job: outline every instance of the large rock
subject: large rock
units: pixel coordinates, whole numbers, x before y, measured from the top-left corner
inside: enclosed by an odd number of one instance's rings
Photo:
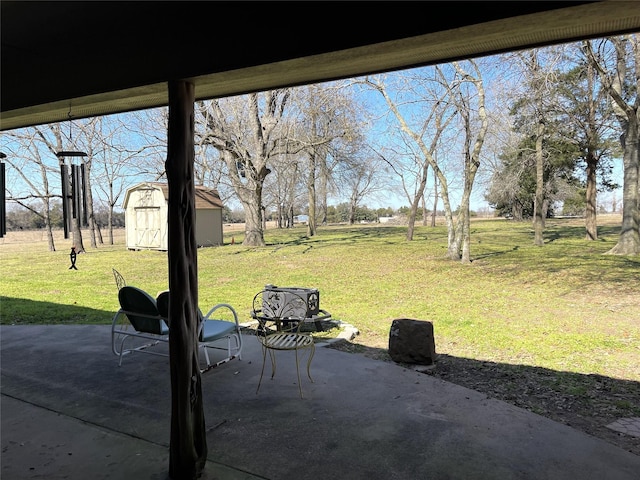
[[[437,355],[435,349],[434,331],[432,322],[423,320],[407,319],[402,318],[393,320],[390,330],[389,339],[389,354],[394,361],[403,363],[427,365],[431,365],[435,362]]]

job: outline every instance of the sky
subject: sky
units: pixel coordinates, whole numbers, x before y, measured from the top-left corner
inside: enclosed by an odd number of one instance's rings
[[[490,208],[484,197],[488,179],[487,156],[495,155],[489,137],[483,148],[484,157],[481,161],[481,166],[473,188],[471,202],[471,209],[477,211],[486,210]],[[395,209],[409,205],[409,201],[400,187],[396,187],[370,193],[361,203],[370,208],[382,208],[391,207]],[[381,123],[378,127],[369,131],[369,144],[380,150],[386,146],[398,148],[399,143],[396,134],[399,128],[396,122],[395,129],[388,129],[389,124]],[[451,205],[454,209],[460,204],[461,190],[461,174],[453,175],[447,173]],[[381,118],[386,105],[379,94],[370,91],[362,94],[368,106]],[[599,193],[599,203],[604,203],[607,210],[611,209],[611,205],[615,198],[619,203],[623,195],[619,189],[616,193]],[[433,171],[430,170],[426,193],[427,197],[427,208],[433,206]],[[622,184],[622,160],[617,158],[614,162],[614,180]],[[446,147],[441,154],[461,158],[455,147],[456,140],[454,138]],[[20,181],[17,175],[8,168],[7,173],[7,186],[12,188]],[[497,74],[499,70],[488,67],[485,79],[487,83],[496,82]],[[0,149],[4,151],[8,143],[7,137],[3,134],[0,138]],[[414,69],[398,73],[401,75],[406,73],[417,75],[421,69]],[[504,88],[507,80],[503,78],[498,78],[498,88]],[[346,198],[333,198],[334,204],[345,202]],[[133,184],[145,179],[139,176]],[[438,206],[442,208],[442,201],[438,200]],[[404,110],[409,114],[412,110]],[[33,172],[34,177],[39,173]],[[155,180],[154,177],[146,180]]]

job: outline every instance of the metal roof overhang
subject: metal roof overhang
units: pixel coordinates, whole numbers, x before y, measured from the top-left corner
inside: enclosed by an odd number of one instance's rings
[[[637,1],[509,2],[236,2],[138,2],[47,2],[2,0],[1,4],[1,70],[0,131],[67,120],[157,107],[168,104],[167,81],[177,78],[193,81],[197,99],[217,98],[282,87],[313,83],[420,66],[584,39],[640,31],[640,9]]]

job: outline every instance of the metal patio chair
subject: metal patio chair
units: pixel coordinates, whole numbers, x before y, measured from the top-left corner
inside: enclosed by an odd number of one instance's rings
[[[112,270],[116,284],[116,285],[119,291],[122,287],[126,286],[126,282],[123,276],[114,268],[112,268]]]
[[[148,353],[168,357],[168,353],[148,349],[159,344],[168,342],[169,328],[165,320],[158,311],[156,300],[146,292],[136,287],[126,285],[119,288],[118,295],[120,307],[112,319],[111,340],[113,353],[119,356],[119,366],[124,356],[136,352]]]
[[[114,316],[112,323],[112,350],[119,358],[119,365],[121,365],[123,356],[136,352],[165,356],[169,353],[149,348],[169,341],[170,327],[168,319],[170,298],[168,291],[161,292],[156,299],[137,287],[125,286],[119,290],[118,296],[121,307]],[[234,308],[228,304],[217,304],[204,315],[198,310],[199,319],[198,332],[198,348],[203,352],[206,364],[199,369],[202,373],[236,358],[241,359],[242,339],[238,317]],[[226,351],[226,356],[214,362],[210,356],[209,349]],[[227,342],[223,347],[222,342]]]
[[[202,373],[228,362],[235,358],[241,359],[242,343],[242,336],[237,311],[230,305],[223,302],[212,307],[205,316],[198,308],[199,321],[198,332],[199,349],[203,352],[205,358],[206,366],[200,369]],[[168,319],[170,298],[169,291],[164,291],[159,294],[157,298],[158,311],[162,317]],[[214,362],[210,357],[210,350],[224,351],[226,356]]]
[[[301,329],[305,321],[307,309],[307,301],[295,293],[287,292],[275,292],[271,290],[265,290],[254,296],[252,315],[259,323],[256,335],[262,346],[263,354],[263,362],[259,381],[256,391],[258,395],[265,368],[267,351],[270,357],[272,370],[271,380],[276,374],[276,351],[293,351],[295,355],[297,377],[300,397],[303,398],[300,375],[299,356],[300,351],[307,350],[308,356],[306,367],[308,379],[313,383],[310,371],[311,362],[315,353],[315,345],[313,337],[308,333],[302,333]]]

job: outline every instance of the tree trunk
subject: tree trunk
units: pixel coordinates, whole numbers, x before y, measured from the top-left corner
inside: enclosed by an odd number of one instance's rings
[[[326,226],[328,222],[327,215],[328,217],[328,203],[327,199],[328,195],[328,189],[327,185],[328,181],[328,174],[326,166],[326,159],[321,165],[320,192],[320,208],[321,212],[320,219],[320,225]]]
[[[462,239],[464,214],[461,208],[458,212],[454,228],[452,230],[453,233],[452,238],[449,242],[448,247],[448,258],[452,260],[461,260],[461,245]]]
[[[597,240],[597,214],[596,209],[597,193],[596,176],[597,160],[593,152],[590,149],[587,154],[586,163],[586,205],[585,218],[586,240]]]
[[[426,201],[424,193],[423,194],[421,199],[422,209],[422,225],[425,226],[428,224],[427,214],[428,214],[426,203]]]
[[[624,168],[623,183],[622,227],[618,242],[607,254],[628,255],[635,255],[640,254],[640,216],[639,212],[640,204],[640,160],[638,150],[639,146],[639,124],[637,111],[629,115],[629,120],[626,124],[626,128],[621,140],[623,148],[623,162]]]
[[[433,209],[431,219],[431,227],[435,227],[436,225],[437,208],[438,200],[438,179],[436,175],[434,175],[434,196]]]
[[[284,203],[280,201],[279,201],[276,208],[276,227],[279,229],[283,229],[284,227],[285,220]]]
[[[206,432],[203,405],[201,376],[198,360],[198,304],[197,247],[195,236],[194,131],[194,85],[185,81],[169,81],[169,111],[166,171],[169,189],[168,216],[168,260],[170,299],[169,312],[170,334],[169,338],[172,405],[171,414],[169,477],[174,480],[191,480],[199,478],[203,472],[207,456]]]
[[[640,84],[640,76],[637,71],[640,67],[640,50],[638,46],[638,39],[635,34],[628,37],[613,37],[609,39],[614,45],[616,52],[616,71],[612,74],[608,74],[598,62],[594,55],[589,42],[585,43],[590,61],[600,72],[611,99],[614,112],[622,128],[622,134],[620,139],[623,150],[623,190],[622,223],[620,236],[616,245],[606,253],[621,255],[635,255],[640,254],[640,166],[639,149],[640,124],[638,104],[638,92]],[[627,41],[632,42],[631,46],[634,53],[632,59],[636,82],[634,86],[634,93],[636,100],[631,104],[626,103],[622,93],[623,89],[622,79],[627,78],[627,51],[625,47]]]
[[[598,162],[596,151],[597,146],[596,141],[597,135],[596,105],[593,99],[588,106],[587,137],[586,170],[586,205],[585,218],[586,240],[597,240],[597,179],[596,175]],[[590,61],[587,65],[587,79],[589,92],[594,92],[595,74],[595,68]]]
[[[91,162],[85,162],[83,171],[84,171],[83,185],[85,186],[86,198],[85,196],[86,204],[86,213],[88,221],[88,227],[90,235],[90,244],[92,248],[97,248],[96,225],[93,204],[93,199],[90,178]]]
[[[102,232],[100,226],[96,221],[95,223],[96,231],[98,242],[102,245],[104,244]]]
[[[356,210],[357,206],[356,202],[352,199],[351,198],[349,205],[349,218],[348,222],[350,226],[355,224]]]
[[[409,214],[407,231],[406,238],[407,241],[412,241],[413,239],[415,228],[415,222],[417,214],[418,205],[420,198],[419,196],[415,196],[412,201]]]
[[[308,212],[307,235],[312,238],[316,233],[316,174],[315,176],[316,168],[316,153],[311,153],[309,160],[309,170],[307,180],[308,202]]]
[[[81,253],[85,252],[85,247],[84,249],[81,227],[81,219],[80,215],[77,215],[76,218],[72,218],[72,233],[73,245],[76,249],[76,253]]]
[[[113,231],[113,207],[114,206],[110,205],[108,211],[108,233],[109,245],[113,245],[114,244]]]
[[[424,192],[426,185],[428,177],[428,170],[429,166],[428,163],[424,163],[422,170],[422,173],[420,183],[416,192],[416,193],[411,200],[411,205],[408,222],[409,224],[406,237],[406,241],[412,241],[413,239],[415,227],[415,222],[419,205],[420,199],[424,198]]]
[[[467,212],[464,218],[462,238],[462,246],[461,263],[471,263],[470,252],[470,217],[469,208],[467,205]]]
[[[56,251],[52,227],[51,222],[50,208],[51,208],[49,199],[47,197],[45,200],[45,212],[44,210],[45,217],[44,219],[47,236],[49,251]]]
[[[544,158],[542,149],[543,147],[543,136],[545,128],[542,119],[538,123],[538,128],[536,134],[536,185],[534,207],[534,245],[539,246],[544,246],[543,234],[544,224],[543,206],[544,198]]]
[[[248,246],[265,246],[262,216],[262,209],[260,204],[255,202],[248,202],[242,201],[245,213],[245,237],[243,241],[243,245]],[[261,195],[258,196],[261,200]]]

